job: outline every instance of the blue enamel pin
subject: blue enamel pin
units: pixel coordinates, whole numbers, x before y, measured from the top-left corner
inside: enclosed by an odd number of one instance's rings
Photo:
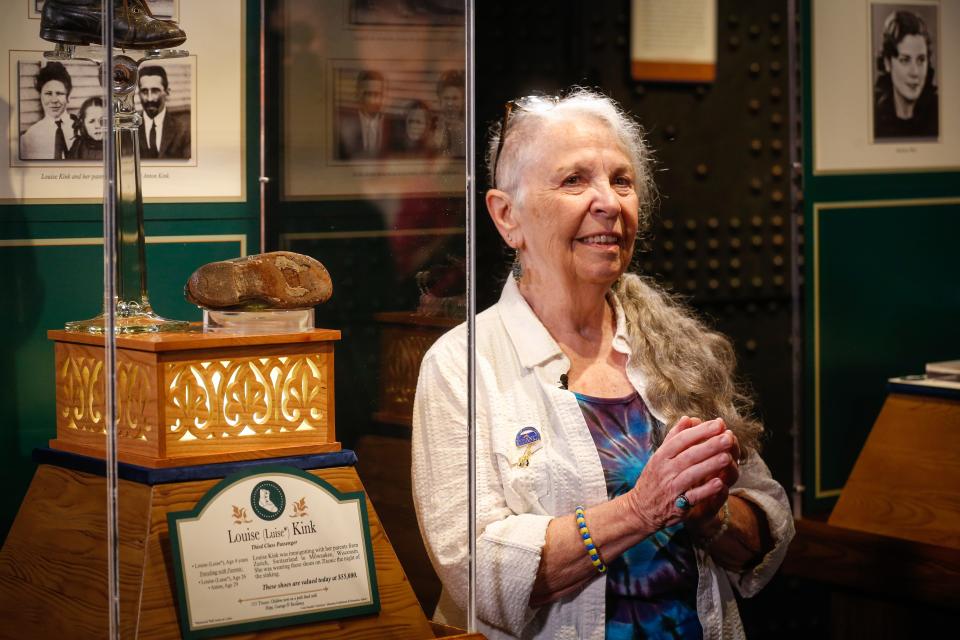
[[[528,426],[521,429],[517,434],[515,439],[515,443],[518,448],[524,447],[524,452],[517,461],[516,466],[521,467],[525,467],[529,466],[530,458],[531,454],[538,450],[542,444],[541,436],[536,428]]]
[[[541,437],[537,429],[533,427],[524,427],[517,433],[515,442],[517,447],[523,447],[532,444],[541,440]]]

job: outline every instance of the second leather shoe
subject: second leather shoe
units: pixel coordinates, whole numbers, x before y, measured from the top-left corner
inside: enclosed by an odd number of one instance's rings
[[[173,22],[160,19],[152,15],[144,0],[112,0],[114,4],[114,46],[118,48],[143,50],[175,47],[186,41],[186,34]],[[51,42],[82,45],[102,43],[101,28],[103,17],[101,0],[45,0],[41,14],[40,37]]]

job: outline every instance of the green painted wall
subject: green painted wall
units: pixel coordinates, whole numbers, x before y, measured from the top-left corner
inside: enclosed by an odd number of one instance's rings
[[[812,51],[811,2],[802,3],[803,34],[804,194],[805,205],[804,288],[805,321],[804,434],[805,508],[813,512],[831,509],[884,402],[888,377],[922,373],[926,362],[960,358],[960,270],[955,257],[960,231],[960,172],[829,175],[813,175]]]

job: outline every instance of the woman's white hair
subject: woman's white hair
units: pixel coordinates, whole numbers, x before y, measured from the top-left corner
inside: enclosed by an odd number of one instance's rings
[[[759,450],[763,427],[752,415],[753,401],[735,379],[735,352],[728,338],[710,329],[683,304],[645,277],[627,273],[620,278],[614,288],[624,310],[632,349],[631,364],[638,367],[647,378],[647,399],[672,425],[684,415],[697,416],[704,420],[721,417],[737,436],[744,455]],[[652,160],[642,127],[607,96],[587,89],[577,87],[563,97],[533,97],[520,100],[511,113],[506,128],[506,137],[498,160],[502,123],[495,124],[490,131],[487,159],[490,182],[519,201],[523,199],[523,175],[530,162],[537,158],[538,136],[547,124],[563,119],[594,118],[608,125],[632,161],[640,206],[638,227],[640,234],[649,231],[651,211],[656,198],[652,175]]]
[[[510,194],[519,202],[523,202],[523,175],[530,162],[536,160],[539,151],[536,142],[543,128],[553,122],[574,119],[591,118],[606,124],[618,140],[631,161],[635,175],[634,182],[640,204],[639,228],[642,233],[649,227],[651,210],[657,198],[652,175],[652,157],[644,136],[644,129],[610,98],[598,92],[580,87],[575,87],[561,97],[547,96],[532,96],[515,101],[506,126],[506,137],[498,158],[503,122],[496,123],[490,128],[486,162],[491,185]]]
[[[643,372],[647,380],[646,395],[650,403],[665,416],[668,428],[684,415],[699,417],[704,420],[720,417],[737,436],[743,456],[760,451],[763,426],[753,415],[753,402],[747,391],[735,378],[736,355],[730,340],[722,334],[710,329],[677,299],[661,289],[651,279],[627,272],[622,276],[614,288],[623,308],[631,347],[631,363]]]

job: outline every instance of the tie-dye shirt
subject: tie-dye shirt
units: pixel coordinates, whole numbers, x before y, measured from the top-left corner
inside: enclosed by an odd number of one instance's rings
[[[676,525],[661,530],[629,549],[619,557],[607,563],[606,640],[673,639],[702,639],[702,630],[697,616],[696,597],[698,570],[690,538],[683,525]],[[655,420],[637,392],[625,398],[596,398],[575,393],[599,454],[607,484],[608,497],[612,499],[630,491],[653,452],[651,436]]]

